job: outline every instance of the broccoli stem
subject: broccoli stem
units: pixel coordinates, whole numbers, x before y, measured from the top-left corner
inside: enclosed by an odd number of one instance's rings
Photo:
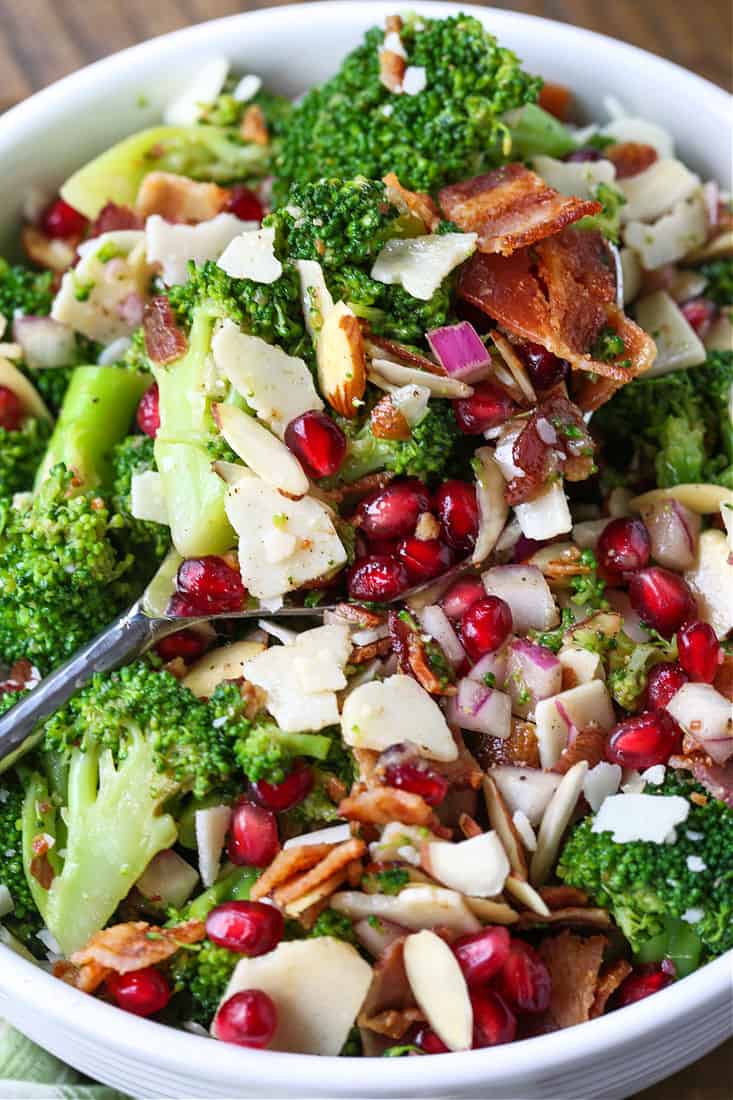
[[[35,489],[39,487],[54,466],[61,463],[74,473],[85,488],[108,485],[112,478],[111,452],[113,447],[127,434],[140,398],[150,383],[148,375],[113,366],[80,366],[73,374],[64,398],[55,428],[36,476]]]
[[[224,511],[225,483],[212,471],[212,458],[206,446],[213,437],[214,426],[205,386],[206,365],[215,315],[203,305],[195,310],[185,356],[168,366],[155,368],[154,372],[159,388],[160,427],[155,442],[155,460],[162,479],[169,514],[172,542],[183,558],[220,553],[234,546],[236,538]]]
[[[239,900],[247,900],[251,889],[260,872],[251,867],[237,867],[220,879],[191,902],[185,909],[185,918],[204,920],[210,911],[216,906],[226,901]]]

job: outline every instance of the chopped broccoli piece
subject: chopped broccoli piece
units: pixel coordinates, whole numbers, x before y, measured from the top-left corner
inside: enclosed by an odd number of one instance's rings
[[[412,429],[411,438],[401,441],[387,440],[374,436],[368,420],[348,442],[347,458],[338,476],[348,483],[379,469],[387,469],[399,474],[413,476],[430,481],[445,479],[462,460],[466,437],[460,432],[450,402],[435,400],[430,403],[426,415]]]
[[[202,107],[200,123],[211,125],[227,129],[232,128],[238,129],[248,108],[258,106],[262,112],[270,137],[276,137],[280,132],[285,121],[293,108],[292,102],[285,97],[262,88],[251,98],[246,101],[235,99],[233,93],[238,82],[237,76],[229,76],[223,91],[213,102]]]
[[[601,204],[602,208],[598,214],[585,216],[576,223],[578,228],[587,229],[597,229],[608,239],[615,243],[619,243],[620,235],[620,211],[626,200],[622,193],[616,188],[606,183],[601,183],[596,187],[593,198]]]
[[[200,944],[181,950],[171,959],[168,970],[177,1002],[176,1007],[178,1014],[186,1021],[192,1021],[204,1027],[209,1027],[225,991],[234,969],[243,956],[206,940]]]
[[[514,159],[528,160],[538,155],[545,155],[555,158],[561,158],[575,149],[578,145],[573,136],[564,124],[537,104],[530,102],[519,108],[510,112],[505,120],[509,128],[511,143],[510,156]]]
[[[12,324],[15,313],[19,311],[26,315],[36,315],[45,316],[50,312],[53,296],[52,286],[53,280],[53,273],[49,271],[40,272],[31,270],[20,265],[11,265],[0,257],[0,316],[4,317],[8,325]]]
[[[647,941],[663,933],[669,918],[680,919],[690,910],[700,909],[704,915],[693,926],[707,956],[718,955],[733,947],[733,811],[722,802],[707,795],[702,806],[689,799],[693,793],[704,793],[698,785],[683,773],[668,771],[664,783],[658,787],[648,787],[645,792],[653,796],[678,795],[690,800],[689,814],[684,824],[678,828],[676,842],[660,844],[638,841],[616,844],[609,832],[597,833],[592,832],[593,817],[587,817],[572,830],[559,859],[557,873],[561,880],[590,894],[595,904],[608,908],[634,950],[638,952]],[[689,856],[700,857],[704,866],[699,872],[688,867]]]
[[[507,128],[501,117],[505,112],[536,99],[541,82],[523,72],[514,53],[499,46],[476,18],[460,15],[442,20],[409,17],[399,34],[410,66],[425,69],[425,89],[414,95],[395,95],[381,83],[378,52],[385,38],[381,27],[368,31],[362,44],[345,59],[336,75],[320,87],[313,87],[285,120],[276,158],[275,199],[282,205],[292,184],[329,176],[380,178],[394,170],[405,188],[432,192],[444,184],[469,177],[498,164],[510,146]]]
[[[605,581],[599,576],[596,557],[591,549],[587,548],[581,552],[580,562],[590,569],[589,573],[578,574],[572,577],[570,583],[571,593],[571,602],[578,606],[585,607],[588,611],[608,608],[608,601],[604,599]]]
[[[713,261],[700,266],[699,271],[707,280],[704,292],[705,297],[713,301],[720,306],[726,306],[733,305],[733,258],[727,258]]]
[[[31,491],[36,472],[45,452],[52,427],[49,421],[44,418],[28,417],[18,429],[14,430],[0,428],[0,497],[9,497],[18,492]]]
[[[0,852],[2,856],[0,863],[0,886],[7,887],[14,908],[2,921],[15,937],[28,948],[37,951],[41,946],[36,939],[36,934],[43,926],[43,921],[35,904],[25,873],[22,842],[22,824],[24,793],[19,777],[13,772],[8,772],[0,776]],[[10,699],[10,706],[17,701],[17,697],[10,693],[0,696],[0,700]]]
[[[52,413],[57,415],[61,407],[76,366],[61,367],[46,369],[33,369],[20,365],[22,370],[33,384]],[[77,342],[81,339],[77,335]]]
[[[329,936],[356,945],[356,938],[351,919],[331,908],[326,908],[319,915],[309,933],[309,937],[314,938]]]
[[[609,672],[608,685],[610,693],[618,704],[628,710],[634,710],[642,697],[646,687],[648,674],[655,665],[663,661],[675,660],[677,656],[676,641],[668,642],[660,637],[644,643],[635,643],[623,631],[608,640],[607,656]],[[578,632],[581,636],[580,640],[576,643],[582,645],[582,631]]]
[[[375,892],[390,895],[398,894],[410,882],[408,871],[402,867],[388,867],[388,868],[366,876],[367,885],[373,886]]]

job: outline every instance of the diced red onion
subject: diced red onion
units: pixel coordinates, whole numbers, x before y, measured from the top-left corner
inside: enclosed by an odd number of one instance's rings
[[[494,685],[499,688],[503,688],[506,681],[508,656],[508,645],[504,645],[500,649],[484,655],[473,666],[468,674],[468,678],[487,685],[487,678],[493,678]]]
[[[537,432],[541,440],[546,444],[551,446],[557,443],[558,438],[556,429],[553,426],[545,417],[538,417],[536,424]]]
[[[418,614],[420,623],[426,633],[430,634],[441,647],[446,657],[454,667],[460,666],[466,659],[466,653],[455,631],[443,609],[437,605],[431,605],[422,609]]]
[[[474,380],[485,375],[485,368],[491,363],[491,357],[472,324],[466,320],[455,325],[438,328],[426,333],[429,345],[449,376],[465,381]]]
[[[458,694],[450,698],[448,705],[448,721],[464,729],[506,739],[511,731],[511,703],[509,696],[500,691],[488,688],[474,680],[467,677],[458,682]]]
[[[516,639],[509,647],[506,679],[508,692],[512,700],[513,713],[523,717],[530,717],[534,712],[535,704],[539,701],[557,694],[562,690],[562,665],[556,656],[548,649],[524,639]]]
[[[492,567],[482,575],[487,593],[499,596],[507,602],[511,608],[515,630],[519,633],[525,633],[531,629],[546,630],[558,623],[559,617],[553,596],[543,575],[537,567],[530,565],[511,564]]]
[[[659,565],[679,571],[691,568],[697,557],[698,541],[702,518],[673,498],[655,501],[650,507],[642,512],[642,518],[650,536],[652,556]]]
[[[48,317],[29,316],[17,316],[13,322],[13,338],[21,346],[27,366],[34,368],[50,368],[66,366],[73,362],[75,353],[75,335],[71,328]]]

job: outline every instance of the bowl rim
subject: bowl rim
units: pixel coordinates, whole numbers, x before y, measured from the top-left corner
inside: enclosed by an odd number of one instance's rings
[[[583,1059],[588,1062],[612,1048],[650,1039],[660,1023],[687,1015],[704,1005],[723,1004],[730,993],[733,952],[729,952],[683,980],[619,1012],[549,1034],[491,1049],[449,1054],[439,1059],[408,1058],[396,1073],[388,1059],[359,1059],[359,1080],[352,1088],[385,1096],[396,1081],[407,1090],[432,1092],[440,1082],[456,1090],[490,1080],[494,1086],[510,1082],[533,1064],[548,1075],[577,1060],[577,1043],[582,1041]],[[274,1051],[252,1051],[218,1043],[214,1059],[207,1059],[207,1038],[127,1014],[122,1022],[119,1009],[73,989],[0,944],[0,994],[22,1002],[41,1016],[73,1028],[101,1047],[112,1045],[122,1054],[176,1074],[183,1067],[206,1066],[210,1078],[241,1079],[243,1067],[257,1067],[259,1081],[292,1081],[295,1072],[335,1095],[344,1094],[344,1070],[353,1060]],[[235,36],[254,25],[295,19],[327,26],[331,17],[366,27],[393,11],[395,0],[322,0],[310,3],[255,10],[203,22],[146,40],[95,62],[63,78],[10,109],[0,119],[0,157],[11,148],[28,125],[46,114],[48,121],[111,76],[120,75],[155,58],[163,60],[197,41]],[[538,34],[567,48],[567,37],[610,52],[616,60],[637,70],[643,66],[649,84],[664,76],[677,79],[726,125],[732,97],[721,87],[657,55],[597,32],[532,15],[487,7],[430,0],[419,0],[409,6],[420,14],[439,16],[463,11],[489,24],[498,37],[515,26]]]

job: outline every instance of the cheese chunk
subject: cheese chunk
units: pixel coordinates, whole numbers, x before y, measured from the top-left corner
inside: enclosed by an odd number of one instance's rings
[[[427,692],[412,677],[397,675],[382,681],[373,681],[354,688],[344,703],[341,721],[344,741],[349,745],[381,751],[406,739],[414,742],[423,756],[445,762],[457,759],[458,751],[455,741],[441,709]]]
[[[701,533],[696,564],[683,575],[696,597],[699,617],[710,624],[720,638],[724,638],[733,628],[733,568],[727,538],[721,531],[712,528]]]
[[[609,732],[615,723],[615,715],[609,694],[603,681],[595,679],[538,702],[535,709],[536,730],[541,764],[544,769],[551,769],[557,762],[567,743],[571,729],[584,730],[594,725],[605,733]]]
[[[606,797],[592,823],[591,829],[593,833],[611,832],[616,843],[644,841],[660,844],[673,837],[675,827],[683,823],[689,814],[690,802],[681,796],[662,796],[642,794],[622,794]]]
[[[421,300],[429,300],[439,287],[445,277],[474,252],[477,238],[475,233],[448,233],[440,235],[427,235],[404,239],[392,239],[385,244],[374,262],[371,273],[371,278],[388,285],[400,284],[407,293]]]
[[[151,272],[146,256],[144,233],[135,229],[105,233],[79,246],[80,260],[76,266],[65,273],[51,310],[51,318],[67,325],[91,339],[105,345],[131,334],[141,323],[143,301],[148,292]]]
[[[238,278],[248,278],[263,284],[272,284],[282,275],[282,264],[274,253],[275,228],[261,228],[252,231],[244,232],[230,241],[218,260],[218,266],[231,276]]]
[[[256,227],[257,222],[244,222],[231,213],[221,213],[212,218],[194,225],[170,223],[155,213],[147,219],[145,231],[147,259],[149,264],[161,264],[163,282],[167,285],[182,284],[188,281],[188,261],[193,260],[198,266],[208,260],[217,260],[233,239]]]

